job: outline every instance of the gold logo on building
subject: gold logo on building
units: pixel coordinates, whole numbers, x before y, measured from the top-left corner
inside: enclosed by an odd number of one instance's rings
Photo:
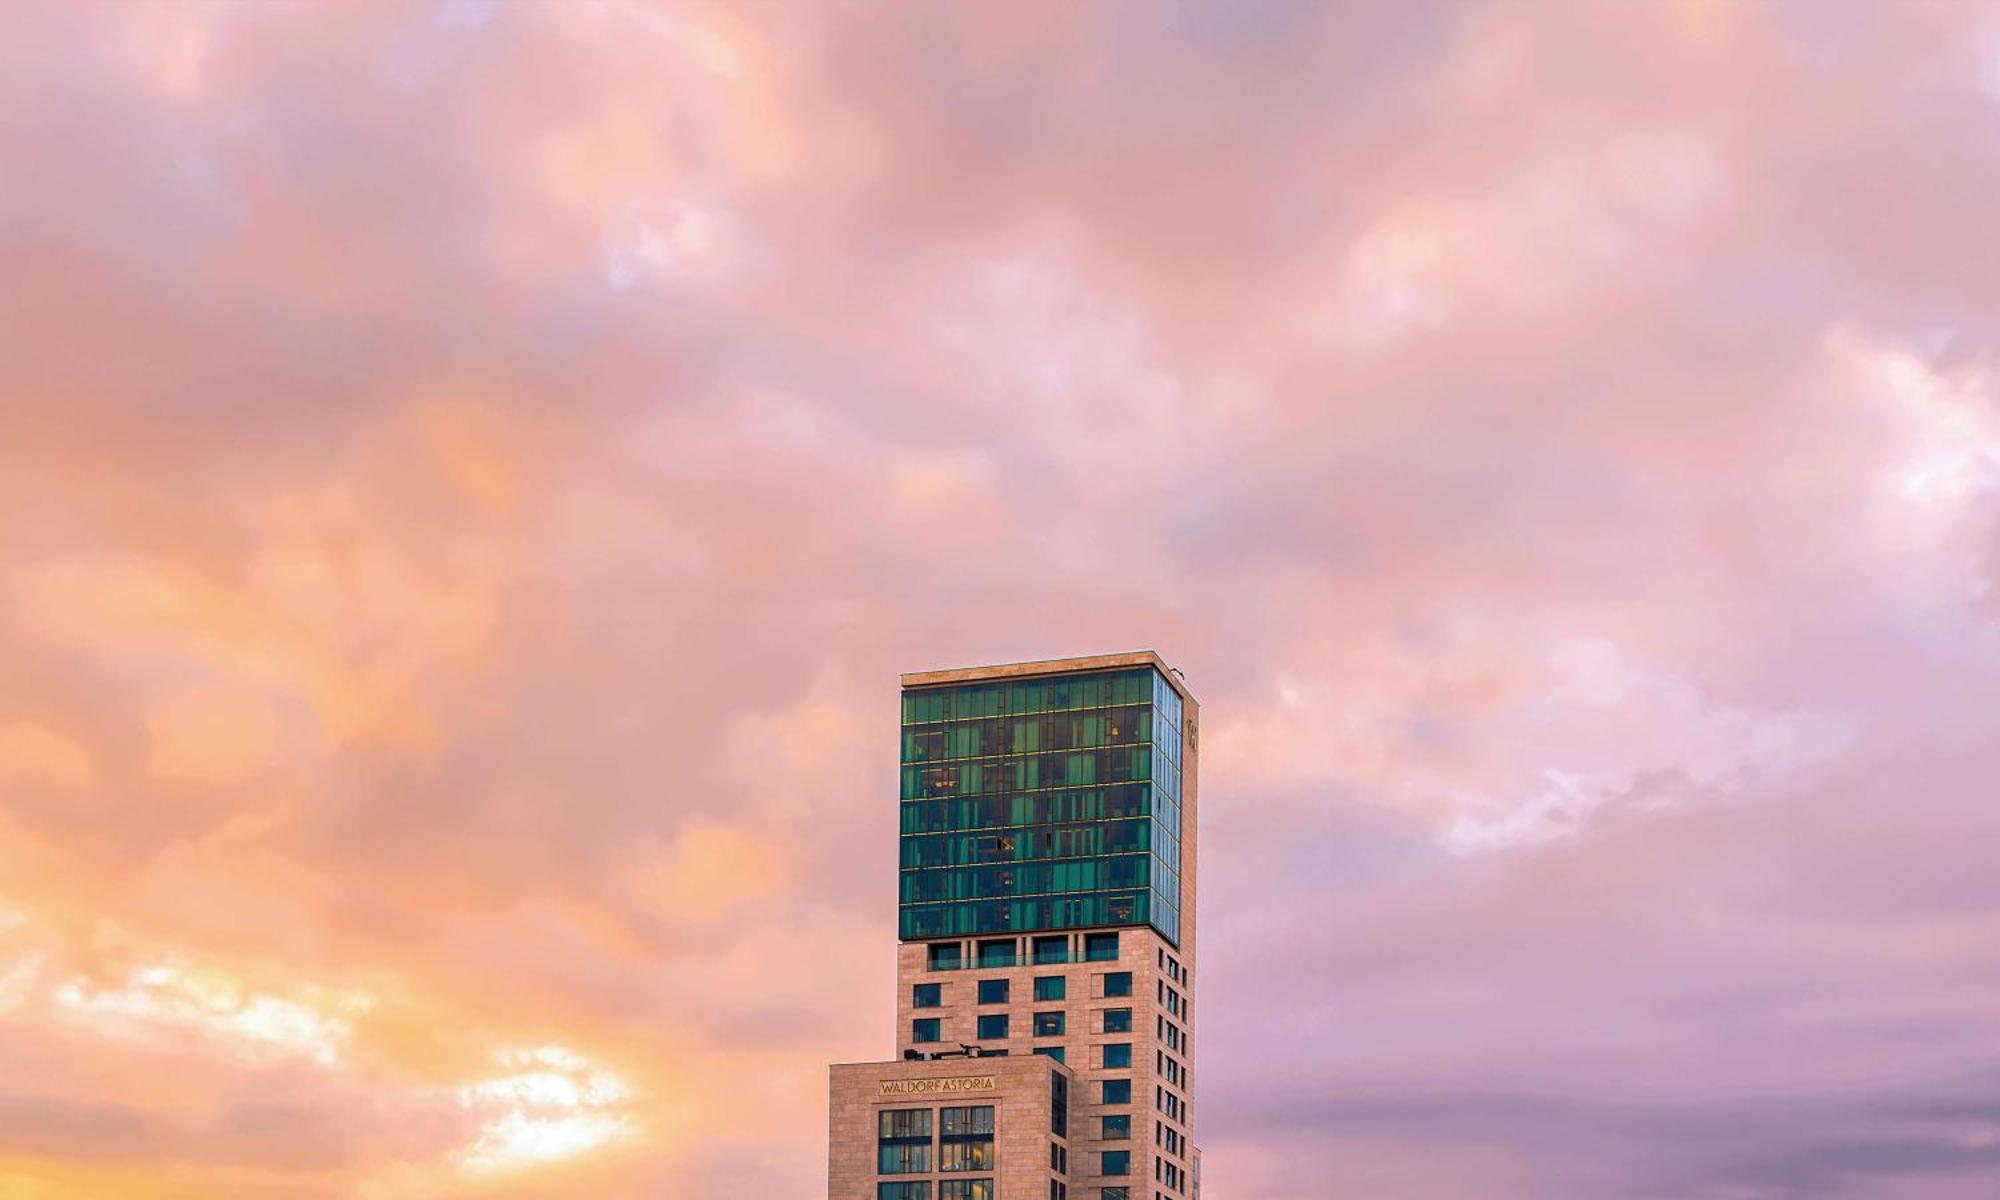
[[[995,1077],[991,1075],[934,1079],[909,1079],[880,1082],[880,1095],[897,1095],[943,1093],[990,1090],[996,1087]]]

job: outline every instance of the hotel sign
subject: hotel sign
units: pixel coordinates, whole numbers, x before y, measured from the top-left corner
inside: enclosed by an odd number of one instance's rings
[[[996,1087],[995,1077],[990,1075],[933,1079],[913,1079],[881,1081],[879,1094],[885,1096],[942,1093],[951,1093],[992,1090]]]

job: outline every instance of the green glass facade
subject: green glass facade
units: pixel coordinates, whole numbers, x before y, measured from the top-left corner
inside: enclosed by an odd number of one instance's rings
[[[1178,946],[1180,897],[1182,698],[1156,669],[1140,668],[905,689],[902,699],[900,936],[905,940],[1148,924]]]

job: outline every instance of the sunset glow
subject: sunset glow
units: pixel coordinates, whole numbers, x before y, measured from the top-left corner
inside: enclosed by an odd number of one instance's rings
[[[517,1051],[502,1056],[502,1064],[516,1072],[480,1081],[460,1090],[461,1099],[468,1109],[489,1115],[480,1130],[477,1142],[465,1151],[461,1159],[476,1171],[495,1171],[559,1161],[587,1153],[635,1134],[634,1121],[619,1108],[633,1095],[624,1082],[559,1046],[550,1046],[531,1051]]]
[[[1201,968],[1193,1036],[1206,1200],[1994,1200],[2000,1181],[2000,235],[2000,23],[1989,5],[1924,0],[833,4],[23,1],[0,12],[0,1199],[808,1200],[825,1194],[828,1066],[893,1053],[898,672],[1155,647],[1201,700]]]

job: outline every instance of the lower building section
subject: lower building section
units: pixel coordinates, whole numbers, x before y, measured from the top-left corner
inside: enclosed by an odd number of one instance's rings
[[[1047,1057],[1065,1065],[1073,1077],[1068,1125],[1069,1169],[1063,1182],[1075,1200],[1188,1200],[1192,1196],[1191,1015],[1193,980],[1177,949],[1151,928],[1123,928],[902,944],[898,958],[898,1050],[907,1056],[973,1053],[977,1064]]]
[[[954,1056],[832,1066],[830,1073],[829,1200],[1068,1200],[1071,1071],[1049,1057],[983,1058]]]

